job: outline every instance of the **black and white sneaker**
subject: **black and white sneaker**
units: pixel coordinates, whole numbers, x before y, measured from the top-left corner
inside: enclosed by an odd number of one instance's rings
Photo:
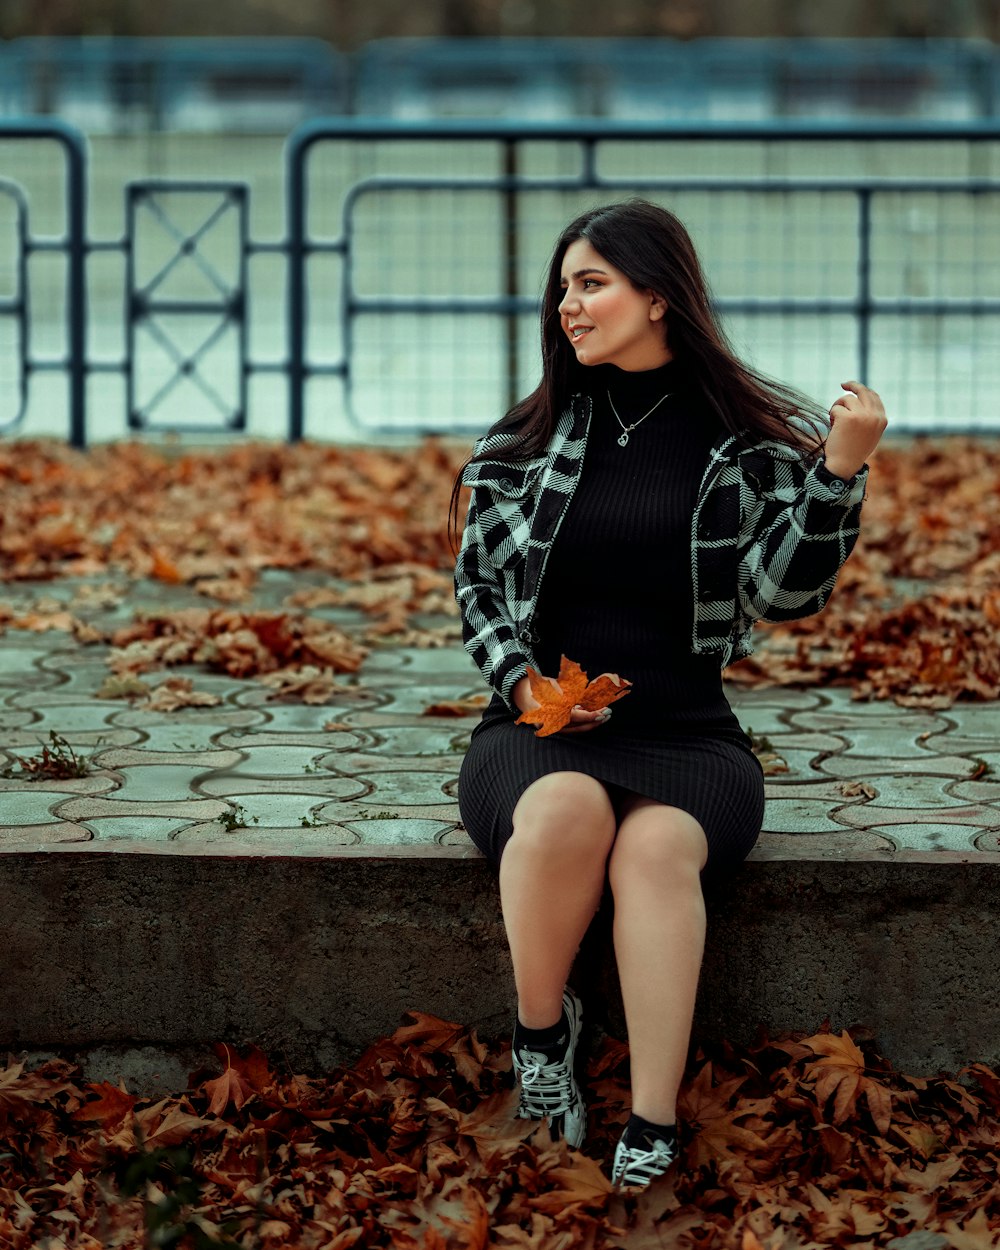
[[[647,1133],[632,1137],[627,1126],[616,1148],[612,1171],[612,1182],[616,1188],[644,1188],[668,1171],[677,1158],[679,1149],[676,1132],[665,1138]]]
[[[572,1148],[580,1148],[586,1132],[586,1109],[574,1073],[574,1059],[582,1023],[582,1004],[574,992],[567,986],[563,994],[563,1018],[567,1025],[568,1037],[563,1046],[534,1050],[525,1047],[512,1049],[514,1073],[520,1083],[520,1096],[517,1117],[525,1119],[540,1119],[548,1117],[552,1139],[563,1139]]]

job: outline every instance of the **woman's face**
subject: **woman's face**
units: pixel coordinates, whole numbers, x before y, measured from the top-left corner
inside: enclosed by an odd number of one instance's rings
[[[583,365],[612,364],[629,371],[654,368],[673,358],[666,344],[664,316],[666,309],[665,301],[651,291],[638,291],[626,276],[603,258],[585,238],[570,243],[564,254],[561,269],[562,298],[559,308],[562,329],[573,346],[578,362]]]

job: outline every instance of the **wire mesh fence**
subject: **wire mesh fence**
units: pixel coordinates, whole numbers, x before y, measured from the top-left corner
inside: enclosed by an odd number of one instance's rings
[[[226,437],[237,431],[268,438],[391,439],[430,431],[463,435],[483,430],[539,376],[537,312],[542,276],[558,230],[582,208],[636,193],[665,204],[686,223],[702,256],[720,316],[738,351],[754,365],[829,404],[846,377],[860,377],[882,393],[897,431],[1000,429],[993,399],[1000,381],[1000,125],[866,127],[755,123],[741,125],[401,123],[329,118],[305,124],[287,138],[164,134],[155,140],[81,135],[56,123],[0,123],[0,428],[9,433],[103,440],[138,431]]]

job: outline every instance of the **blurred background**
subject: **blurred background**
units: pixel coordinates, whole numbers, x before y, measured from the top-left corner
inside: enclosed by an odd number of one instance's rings
[[[229,2],[102,0],[5,0],[0,7],[0,431],[12,437],[51,435],[95,442],[139,434],[210,441],[241,431],[255,437],[390,441],[428,432],[478,435],[538,379],[537,299],[554,235],[581,208],[637,192],[663,203],[684,219],[698,246],[727,332],[749,362],[830,405],[844,377],[861,377],[882,393],[898,431],[983,431],[999,429],[1000,333],[1000,4],[990,0],[848,0],[835,7],[785,0],[596,0],[509,0]]]

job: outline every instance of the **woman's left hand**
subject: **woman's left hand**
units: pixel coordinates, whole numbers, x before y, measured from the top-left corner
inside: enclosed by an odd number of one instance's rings
[[[827,470],[836,477],[849,478],[861,469],[878,443],[887,425],[887,420],[881,399],[875,391],[856,381],[849,381],[841,384],[849,393],[837,399],[830,409],[831,429],[825,443],[825,461]]]

